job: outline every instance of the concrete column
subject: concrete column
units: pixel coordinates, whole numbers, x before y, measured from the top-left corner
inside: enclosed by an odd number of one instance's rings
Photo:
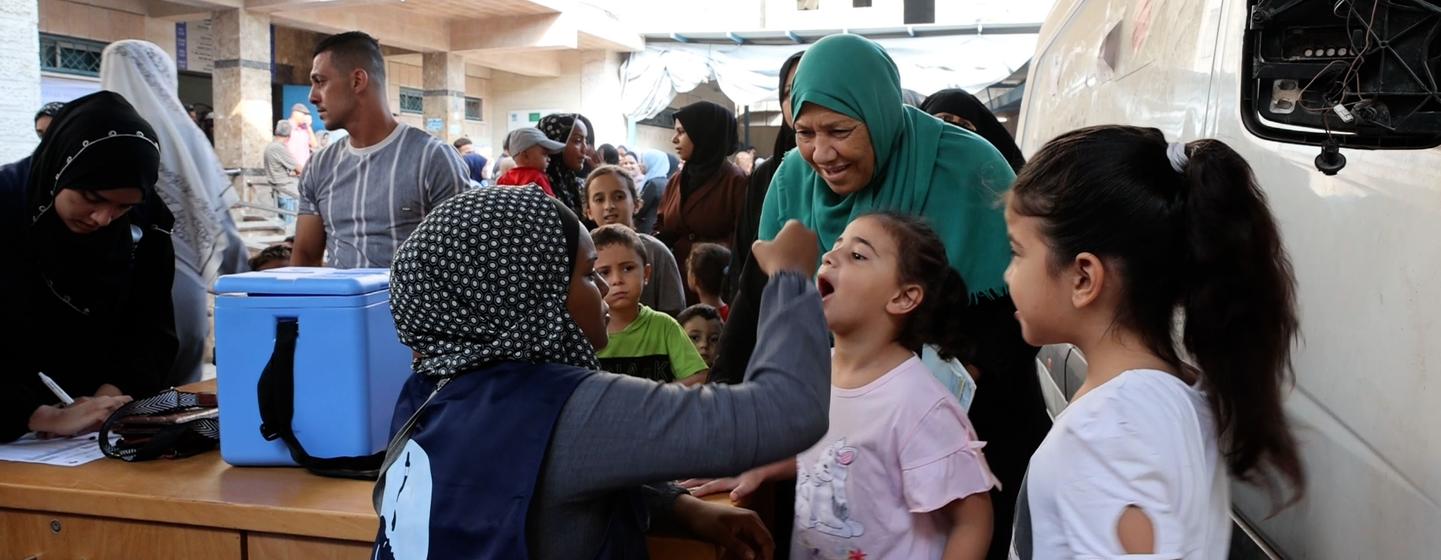
[[[616,101],[621,98],[621,68],[623,56],[619,53],[601,50],[587,50],[582,52],[581,59],[580,92],[580,111],[596,126],[597,144],[629,142],[629,130],[623,114],[618,107]]]
[[[263,152],[273,136],[271,81],[270,18],[268,14],[235,9],[213,13],[212,23],[218,50],[212,76],[216,117],[215,128],[215,145],[222,164],[228,168],[243,168],[247,176],[263,176]]]
[[[466,72],[464,58],[447,53],[424,53],[422,67],[424,94],[423,113],[427,132],[450,142],[462,136],[464,127],[464,101],[466,85]],[[433,125],[439,119],[440,129],[436,130]]]
[[[0,67],[6,70],[0,74],[0,132],[0,164],[12,162],[31,154],[38,142],[33,132],[33,117],[41,105],[38,41],[38,0],[0,0]]]

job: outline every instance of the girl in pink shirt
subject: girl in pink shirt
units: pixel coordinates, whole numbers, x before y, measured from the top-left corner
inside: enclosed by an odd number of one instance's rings
[[[796,479],[796,495],[791,557],[851,560],[908,559],[979,559],[985,557],[992,534],[992,508],[988,491],[998,484],[987,466],[972,426],[958,401],[917,357],[923,346],[935,346],[942,358],[966,361],[971,352],[965,314],[968,292],[959,274],[949,266],[944,246],[933,230],[918,218],[893,214],[871,214],[852,221],[823,260],[817,279],[827,321],[834,336],[829,431],[818,443],[795,459],[752,470],[736,478],[714,481],[696,489],[698,494],[733,488],[732,499],[742,499],[766,479]]]

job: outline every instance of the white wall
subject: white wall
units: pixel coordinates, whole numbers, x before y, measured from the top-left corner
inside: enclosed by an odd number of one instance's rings
[[[673,152],[674,148],[671,139],[674,133],[672,129],[643,125],[638,125],[636,128],[635,141],[627,145],[637,150],[654,149],[667,153]]]
[[[9,163],[30,154],[37,143],[33,130],[33,115],[40,105],[40,79],[38,41],[38,8],[36,0],[0,0],[0,68],[6,69],[0,76],[0,163]]]
[[[617,108],[621,95],[620,68],[624,54],[605,51],[584,51],[581,56],[580,94],[581,98],[580,112],[588,118],[596,128],[597,144],[609,143],[613,145],[624,144],[627,136],[626,120]]]
[[[572,51],[561,53],[561,71],[558,77],[531,77],[494,70],[489,81],[490,99],[490,139],[496,151],[500,149],[508,129],[509,114],[513,111],[549,111],[578,112],[586,116],[596,127],[597,143],[624,144],[626,137],[626,125],[618,104],[620,96],[620,66],[623,55],[604,51]]]

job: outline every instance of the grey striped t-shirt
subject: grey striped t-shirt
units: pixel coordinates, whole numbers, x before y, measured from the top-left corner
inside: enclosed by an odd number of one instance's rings
[[[378,144],[362,149],[352,147],[348,139],[334,143],[313,155],[300,180],[300,215],[319,215],[324,222],[326,237],[325,266],[337,268],[388,268],[397,249],[433,208],[468,187],[468,171],[457,152],[444,141],[414,127],[399,123],[389,136]]]

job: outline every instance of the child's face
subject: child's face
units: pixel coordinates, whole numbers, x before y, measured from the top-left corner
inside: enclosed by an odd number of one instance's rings
[[[608,344],[607,324],[610,318],[609,308],[604,299],[607,294],[607,287],[595,267],[598,255],[588,232],[582,230],[579,235],[576,258],[567,299],[567,310],[597,352]]]
[[[602,225],[621,224],[634,230],[633,217],[636,211],[636,204],[628,187],[618,178],[611,174],[606,174],[595,178],[587,187],[588,203],[588,212],[591,219]]]
[[[541,170],[545,170],[549,165],[549,154],[544,147],[537,145],[529,148],[513,157],[518,167],[526,167]]]
[[[628,311],[636,307],[644,287],[650,276],[650,268],[636,251],[619,244],[613,244],[598,248],[598,258],[594,269],[606,282],[609,290],[604,300],[611,308],[622,311]]]
[[[707,319],[703,317],[697,316],[691,318],[682,326],[692,342],[705,361],[708,366],[713,366],[717,355],[723,324],[719,319]]]
[[[1049,247],[1041,232],[1041,219],[1019,215],[1013,212],[1008,202],[1005,215],[1012,253],[1012,258],[1004,277],[1017,309],[1016,316],[1022,328],[1023,339],[1034,346],[1066,342],[1068,337],[1061,327],[1071,322],[1067,317],[1073,308],[1062,274],[1055,274],[1049,265],[1051,257]]]
[[[911,310],[897,301],[903,291],[899,281],[899,253],[897,241],[875,218],[864,217],[854,221],[847,227],[830,252],[823,255],[822,264],[817,274],[817,286],[823,298],[823,307],[830,329],[837,334],[843,334],[889,313],[905,313]]]

